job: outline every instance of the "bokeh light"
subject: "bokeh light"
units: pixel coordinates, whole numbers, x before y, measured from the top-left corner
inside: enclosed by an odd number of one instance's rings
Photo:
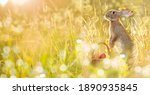
[[[12,2],[13,3],[18,5],[22,5],[27,3],[32,0],[11,0]]]
[[[4,6],[5,5],[7,4],[8,0],[0,0],[0,5]]]

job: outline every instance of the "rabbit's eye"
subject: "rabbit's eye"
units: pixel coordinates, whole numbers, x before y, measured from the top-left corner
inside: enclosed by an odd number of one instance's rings
[[[111,12],[114,14],[115,14],[115,11]]]

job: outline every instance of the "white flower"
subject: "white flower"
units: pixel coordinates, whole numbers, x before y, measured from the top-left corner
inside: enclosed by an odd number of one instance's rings
[[[134,71],[137,73],[141,73],[142,72],[142,68],[139,66],[138,66],[134,68]]]
[[[35,71],[39,73],[43,73],[44,71],[43,67],[41,66],[37,66],[35,69]]]
[[[112,68],[117,69],[121,66],[119,65],[119,63],[120,65],[119,60],[112,60],[111,64]]]
[[[15,54],[19,54],[20,52],[19,48],[17,46],[13,46],[13,51]]]
[[[126,55],[124,54],[120,54],[120,58],[126,58]]]
[[[98,50],[99,47],[98,44],[92,44],[91,47],[93,50]]]
[[[83,41],[79,39],[75,41],[79,44],[82,44],[83,42]]]
[[[24,61],[22,59],[18,59],[16,62],[18,66],[20,66],[24,65]]]
[[[121,59],[120,56],[118,56],[112,59],[104,59],[103,63],[104,61],[104,67],[105,69],[109,69],[110,67],[114,69],[117,69],[121,67],[126,65],[126,64],[125,60]]]
[[[3,48],[3,52],[7,54],[9,54],[10,50],[10,47],[6,46]]]
[[[104,76],[105,74],[104,70],[103,69],[99,69],[97,72],[98,75],[100,76]]]
[[[4,58],[8,58],[9,54],[5,53],[2,53],[2,57]]]
[[[67,66],[64,64],[63,63],[60,67],[61,72],[62,71],[66,71],[67,70]]]
[[[88,54],[91,50],[90,45],[85,43],[84,45],[83,43],[83,50],[86,54],[87,51]]]
[[[11,76],[15,76],[16,74],[16,70],[13,66],[13,69],[11,66],[10,74],[11,72]]]
[[[121,67],[126,65],[126,64],[125,60],[121,59],[118,55],[118,57],[116,57],[109,62],[111,62],[111,66],[115,69],[117,69]]]
[[[13,66],[13,62],[10,60],[5,60],[5,66],[8,67],[12,67]]]
[[[81,40],[77,40],[77,44],[78,43],[76,47],[76,51],[84,53],[89,53],[91,50],[91,46],[87,43],[86,42]]]
[[[65,59],[66,55],[66,51],[64,50],[62,50],[59,55],[61,59]]]
[[[150,68],[143,68],[142,73],[144,76],[149,77],[150,77]]]
[[[3,48],[3,53],[2,54],[3,58],[8,58],[10,51],[11,50],[10,47],[6,46]]]
[[[107,58],[103,60],[104,66],[105,69],[109,69],[111,65],[110,61],[111,60]]]
[[[44,74],[40,74],[40,78],[45,78],[46,76],[46,74],[42,73]]]

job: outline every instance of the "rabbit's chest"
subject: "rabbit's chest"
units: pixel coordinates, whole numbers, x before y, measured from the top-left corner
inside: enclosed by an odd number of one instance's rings
[[[117,41],[115,42],[119,43],[119,47],[120,46],[125,49],[125,48],[129,48],[132,47],[133,44],[131,39],[128,35],[123,27],[124,26],[116,26],[118,27],[113,27],[109,30],[111,30],[111,35],[117,37]]]
[[[125,29],[121,26],[114,26],[116,27],[111,27],[110,29],[111,35],[116,37],[121,40],[122,39],[126,38],[127,34],[126,36]]]

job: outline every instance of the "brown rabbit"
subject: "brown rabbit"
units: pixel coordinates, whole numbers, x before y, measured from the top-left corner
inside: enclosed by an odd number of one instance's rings
[[[133,13],[131,11],[127,10],[120,10],[122,11],[116,10],[111,10],[107,12],[105,16],[106,18],[110,23],[110,39],[109,44],[110,48],[114,48],[112,47],[114,46],[116,41],[120,41],[121,43],[121,47],[123,51],[122,52],[124,53],[129,57],[131,54],[133,46],[133,43],[130,37],[127,33],[125,29],[121,23],[120,24],[119,18],[122,16],[129,17],[133,15]]]

